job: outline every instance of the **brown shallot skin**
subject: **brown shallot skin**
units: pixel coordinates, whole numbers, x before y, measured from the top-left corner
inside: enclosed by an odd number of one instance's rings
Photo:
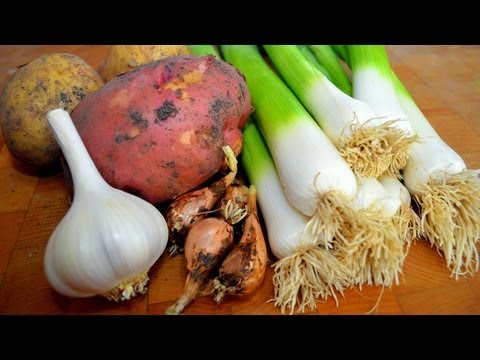
[[[169,250],[170,255],[174,255],[183,248],[184,238],[195,223],[205,218],[225,191],[232,183],[235,178],[237,171],[236,165],[234,163],[232,171],[225,176],[206,187],[184,194],[173,201],[169,206],[167,210],[166,219],[169,230],[169,239],[172,245]]]
[[[258,216],[256,202],[256,190],[253,184],[250,188],[248,202],[248,215],[245,221],[244,230],[242,237],[239,243],[230,253],[223,262],[220,269],[218,278],[214,280],[214,286],[215,300],[219,303],[222,301],[225,294],[230,294],[247,295],[253,293],[259,286],[262,282],[265,276],[268,258],[265,240]]]
[[[185,253],[187,272],[187,276],[185,286],[182,294],[179,298],[176,303],[167,308],[165,314],[173,315],[181,313],[186,306],[197,297],[199,292],[206,284],[212,272],[223,260],[233,244],[233,227],[222,219],[213,217],[201,220],[193,225],[188,234],[185,241]]]

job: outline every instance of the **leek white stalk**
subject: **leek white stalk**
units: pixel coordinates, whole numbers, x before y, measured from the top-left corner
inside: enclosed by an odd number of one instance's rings
[[[386,172],[389,175],[400,176],[400,171],[406,164],[411,150],[412,144],[418,141],[418,137],[414,133],[411,125],[395,94],[395,90],[391,80],[391,69],[385,47],[380,45],[353,45],[348,47],[348,51],[351,63],[353,87],[353,97],[360,100],[370,105],[376,113],[385,117],[385,122],[388,119],[397,119],[392,123],[393,129],[391,130],[397,134],[397,138],[391,140],[392,146],[396,146],[399,150],[393,153],[389,166]]]
[[[296,46],[270,45],[264,47],[271,60],[286,82],[317,122],[325,133],[340,151],[347,162],[357,175],[364,177],[377,177],[388,170],[393,159],[398,157],[404,158],[404,152],[408,149],[412,139],[395,126],[397,120],[381,115],[381,117],[365,102],[355,99],[342,92],[311,64]]]
[[[353,45],[348,46],[351,62],[353,86],[353,93],[354,97],[368,104],[378,113],[393,119],[397,119],[402,120],[395,124],[409,134],[413,132],[411,125],[406,119],[406,115],[395,94],[395,90],[391,81],[391,70],[386,50],[384,46],[378,45]]]
[[[266,63],[256,46],[242,46],[229,45],[221,47],[226,60],[235,66],[245,75],[252,99],[258,126],[267,143],[274,160],[287,197],[291,204],[305,215],[312,217],[310,230],[329,246],[342,227],[349,226],[350,218],[355,217],[355,213],[351,208],[350,200],[355,196],[357,189],[356,178],[352,171],[336,149],[295,96]],[[295,47],[302,57],[300,50]]]
[[[166,223],[160,212],[151,204],[135,196],[114,188],[107,184],[98,172],[83,143],[68,113],[60,108],[48,113],[48,121],[68,163],[73,179],[75,195],[71,207],[53,232],[48,242],[44,260],[44,268],[48,281],[57,292],[70,297],[88,297],[101,294],[111,300],[126,300],[147,291],[148,271],[165,250],[168,238],[168,231]]]
[[[466,274],[471,275],[479,269],[479,263],[477,245],[480,238],[480,179],[478,175],[478,171],[468,170],[464,161],[453,149],[444,142],[430,124],[406,89],[397,77],[393,74],[393,81],[398,98],[414,130],[420,136],[420,142],[413,145],[410,158],[403,172],[405,184],[410,192],[414,197],[421,210],[421,230],[433,246],[443,253],[447,264],[456,278]]]
[[[392,197],[378,180],[374,178],[358,178],[358,192],[354,199],[355,208],[359,210],[371,207],[382,214],[385,217],[392,217],[397,212],[401,205],[401,201],[400,198]]]
[[[244,147],[241,159],[249,180],[257,187],[258,200],[263,216],[266,225],[270,247],[274,255],[280,260],[274,264],[275,272],[273,279],[275,290],[275,305],[280,307],[283,313],[288,306],[292,313],[297,305],[301,312],[307,307],[315,308],[317,297],[324,299],[331,295],[337,301],[335,292],[343,293],[343,289],[350,281],[350,274],[347,267],[341,264],[332,252],[317,244],[317,240],[310,232],[305,231],[310,219],[294,208],[288,200],[285,194],[272,158],[264,141],[256,125],[250,119],[244,130]]]

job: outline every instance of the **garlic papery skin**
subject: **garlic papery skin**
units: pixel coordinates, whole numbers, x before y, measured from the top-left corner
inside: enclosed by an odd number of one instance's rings
[[[61,148],[72,173],[75,194],[72,205],[51,236],[47,245],[44,261],[44,268],[48,281],[57,292],[70,297],[85,297],[101,295],[113,300],[127,300],[147,290],[148,271],[165,250],[168,238],[168,230],[166,222],[161,213],[151,204],[135,196],[114,188],[106,183],[96,168],[85,147],[68,113],[60,108],[48,113],[48,121]]]

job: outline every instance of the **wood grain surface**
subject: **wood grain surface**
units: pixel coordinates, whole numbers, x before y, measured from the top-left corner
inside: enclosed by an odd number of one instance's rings
[[[185,277],[184,256],[171,258],[165,253],[150,271],[151,284],[148,293],[125,303],[113,303],[99,297],[84,299],[72,299],[57,294],[49,285],[43,272],[43,257],[48,238],[69,207],[68,195],[62,174],[39,174],[14,159],[7,149],[0,133],[0,314],[162,314],[181,292]],[[463,157],[469,168],[480,168],[480,46],[387,46],[393,68],[409,90],[440,136]],[[441,256],[425,242],[419,241],[411,249],[405,263],[401,285],[384,290],[374,314],[480,314],[480,274],[454,281]],[[219,306],[208,296],[202,296],[185,309],[185,314],[281,314],[270,301],[273,296],[272,269],[268,269],[267,275],[261,288],[251,296],[243,298],[229,298]],[[96,68],[108,51],[108,46],[37,46],[0,46],[0,90],[16,67],[47,53],[66,52],[78,55]],[[367,314],[379,299],[382,289],[369,286],[346,291],[337,308],[333,300],[318,304],[317,310],[308,314]]]

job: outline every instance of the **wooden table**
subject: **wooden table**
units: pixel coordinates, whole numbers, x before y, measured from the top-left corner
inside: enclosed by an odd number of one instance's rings
[[[40,176],[14,159],[6,148],[4,140],[0,134],[0,314],[162,314],[165,308],[172,303],[181,292],[185,277],[184,256],[169,258],[166,252],[150,271],[151,282],[148,294],[124,303],[112,303],[102,298],[72,299],[57,294],[50,287],[43,272],[43,255],[48,238],[69,207],[68,197],[62,174]],[[433,125],[446,142],[462,156],[470,168],[480,168],[480,46],[388,46],[393,67]],[[376,314],[480,314],[480,275],[455,281],[451,278],[442,258],[426,242],[417,242],[410,251],[404,266],[404,276],[399,286],[384,290]],[[272,272],[270,268],[262,287],[250,297],[229,299],[218,307],[209,296],[199,298],[185,310],[185,314],[280,314],[279,310],[268,301],[273,297]],[[67,52],[77,54],[96,68],[108,50],[108,46],[0,46],[0,89],[14,68],[46,53]],[[347,290],[338,308],[332,300],[318,304],[317,314],[363,314],[372,309],[382,289],[368,286],[360,290]]]

